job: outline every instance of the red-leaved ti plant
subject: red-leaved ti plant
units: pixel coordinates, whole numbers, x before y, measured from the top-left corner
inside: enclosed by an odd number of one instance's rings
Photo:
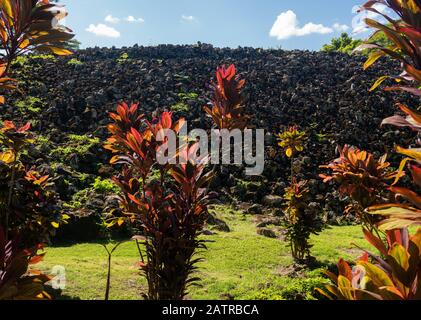
[[[52,189],[51,180],[48,176],[42,175],[35,171],[27,168],[20,158],[21,153],[33,142],[29,123],[21,127],[17,126],[12,121],[5,121],[0,129],[0,222],[6,232],[6,240],[9,232],[17,232],[23,235],[22,244],[31,247],[39,243],[49,242],[50,237],[54,235],[57,228],[66,221],[69,217],[61,212],[58,207],[58,197]]]
[[[193,274],[200,259],[194,257],[198,250],[205,248],[205,242],[199,238],[208,215],[207,206],[209,199],[209,185],[215,170],[205,173],[205,166],[208,159],[197,158],[198,142],[192,142],[181,135],[181,129],[186,124],[184,119],[174,121],[172,112],[162,112],[150,122],[141,113],[137,104],[128,105],[122,102],[117,108],[117,112],[109,114],[113,122],[108,126],[111,136],[104,147],[114,153],[110,163],[119,167],[119,173],[113,179],[122,191],[120,197],[121,215],[110,218],[108,226],[119,225],[129,221],[141,231],[139,235],[134,237],[138,245],[141,260],[139,264],[148,282],[148,292],[144,297],[154,300],[179,300],[184,298],[188,292],[188,287],[199,280]],[[243,114],[244,108],[241,92],[245,82],[237,77],[235,68],[232,64],[228,69],[224,67],[218,68],[216,76],[218,82],[212,83],[213,91],[212,108],[205,107],[205,111],[213,120],[216,127],[220,129],[244,129],[249,118]],[[168,146],[168,139],[162,139],[164,130],[172,130],[180,138],[176,154],[178,161],[174,164],[158,164],[157,153],[162,147]],[[146,251],[144,255],[141,244]]]
[[[121,224],[127,221],[141,228],[141,235],[136,240],[142,239],[146,253],[141,255],[140,266],[148,282],[148,292],[145,298],[156,300],[181,300],[187,293],[188,286],[199,279],[191,276],[198,260],[193,257],[197,250],[204,247],[204,242],[198,239],[207,217],[207,183],[211,174],[204,174],[204,163],[190,161],[197,150],[197,144],[183,144],[176,153],[185,160],[183,164],[175,165],[161,165],[157,162],[156,153],[158,149],[165,141],[158,141],[157,136],[162,134],[161,129],[171,129],[178,133],[185,120],[173,121],[171,112],[164,112],[151,121],[147,121],[138,111],[138,105],[127,106],[123,104],[118,107],[116,114],[110,114],[114,122],[108,127],[112,135],[105,147],[116,154],[111,160],[112,164],[121,166],[121,172],[113,179],[121,189],[122,193],[120,200],[123,216],[111,218],[109,225]]]
[[[0,300],[28,300],[51,299],[50,295],[44,290],[44,284],[52,279],[51,277],[42,273],[42,272],[31,267],[41,261],[44,255],[36,253],[43,246],[37,245],[29,249],[21,249],[21,237],[16,236],[9,240],[6,239],[6,233],[0,225]]]
[[[42,256],[36,255],[40,242],[48,242],[50,236],[54,235],[55,231],[68,217],[58,211],[56,195],[50,189],[50,181],[48,176],[43,176],[29,168],[20,160],[20,155],[32,141],[29,132],[30,127],[29,123],[21,127],[17,126],[11,121],[5,120],[0,129],[0,299],[36,299],[49,297],[44,290],[44,284],[49,278],[38,271],[28,269],[28,265],[38,262]],[[46,52],[58,55],[68,55],[72,53],[65,48],[69,40],[73,38],[71,30],[58,23],[68,14],[62,6],[47,0],[1,0],[0,5],[0,42],[1,46],[0,59],[0,105],[5,103],[4,92],[17,89],[17,80],[11,77],[9,68],[14,60],[19,56],[36,51],[41,52]],[[13,238],[9,240],[10,235],[20,234],[20,240]]]
[[[236,73],[236,69],[234,65],[230,65],[227,69],[225,66],[218,67],[216,74],[216,83],[212,82],[213,97],[212,98],[211,106],[205,106],[204,110],[209,117],[211,117],[217,128],[230,130],[235,129],[243,129],[246,127],[249,117],[244,114],[245,109],[244,104],[244,100],[242,96],[242,91],[245,84],[245,80],[240,78]]]

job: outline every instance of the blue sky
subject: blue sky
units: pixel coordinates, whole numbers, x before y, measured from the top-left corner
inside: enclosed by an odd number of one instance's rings
[[[61,3],[65,4],[69,13],[65,23],[76,33],[76,38],[82,42],[82,47],[103,46],[130,46],[136,43],[140,45],[153,45],[165,43],[178,44],[209,43],[219,47],[230,47],[245,46],[273,48],[318,50],[321,46],[340,34],[342,30],[353,32],[352,20],[356,15],[351,11],[354,6],[362,4],[364,0],[152,0],[62,0]],[[364,37],[368,33],[360,32],[354,37]]]

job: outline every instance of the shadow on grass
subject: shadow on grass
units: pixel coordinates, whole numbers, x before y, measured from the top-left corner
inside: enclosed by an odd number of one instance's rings
[[[76,301],[80,301],[81,299],[79,297],[71,296],[63,294],[61,289],[55,289],[50,286],[47,285],[46,288],[47,293],[54,299],[52,300],[59,300]]]
[[[337,269],[336,264],[326,260],[322,261],[317,260],[317,258],[312,256],[309,257],[303,260],[296,260],[293,264],[293,266],[297,269],[312,271],[314,270],[321,269],[332,271],[336,270]]]
[[[49,247],[56,248],[71,247],[76,245],[87,244],[94,244],[103,245],[121,242],[127,242],[132,241],[131,238],[127,237],[128,238],[118,238],[106,239],[102,239],[87,241],[81,241],[61,240],[53,240],[52,244],[49,245]]]

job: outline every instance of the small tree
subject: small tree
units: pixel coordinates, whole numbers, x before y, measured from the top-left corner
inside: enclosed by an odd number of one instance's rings
[[[362,44],[362,40],[356,39],[351,38],[346,32],[344,32],[337,38],[333,38],[329,44],[326,44],[322,47],[321,51],[330,52],[340,52],[350,54],[359,46]]]
[[[355,39],[350,36],[346,33],[342,33],[339,38],[333,38],[329,44],[325,44],[320,51],[329,52],[338,52],[350,54],[360,52],[365,55],[369,55],[372,51],[371,49],[359,50],[364,41],[360,39]],[[393,44],[383,33],[377,33],[370,39],[370,43],[374,43],[382,46],[387,47]]]

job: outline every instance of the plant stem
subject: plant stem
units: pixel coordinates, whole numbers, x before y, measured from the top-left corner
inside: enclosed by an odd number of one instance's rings
[[[294,180],[294,167],[293,169],[294,163],[294,159],[292,155],[291,158],[291,185],[293,184]]]
[[[108,301],[109,299],[110,286],[111,272],[111,260],[112,256],[107,249],[108,255],[108,266],[107,279],[105,295],[105,301]]]
[[[137,239],[135,240],[138,251],[142,262],[143,263],[145,262],[144,259],[139,243],[139,242]]]
[[[123,242],[120,242],[116,244],[111,251],[109,250],[105,244],[103,245],[102,245],[106,251],[108,255],[108,262],[107,275],[107,279],[105,295],[105,301],[108,301],[109,299],[110,288],[111,274],[111,265],[112,255],[114,252]]]
[[[15,180],[15,176],[16,172],[15,161],[12,166],[12,170],[10,184],[8,193],[8,197],[7,206],[5,214],[5,237],[6,243],[8,242],[9,224],[9,217],[11,209],[11,205],[13,192],[13,188]]]

